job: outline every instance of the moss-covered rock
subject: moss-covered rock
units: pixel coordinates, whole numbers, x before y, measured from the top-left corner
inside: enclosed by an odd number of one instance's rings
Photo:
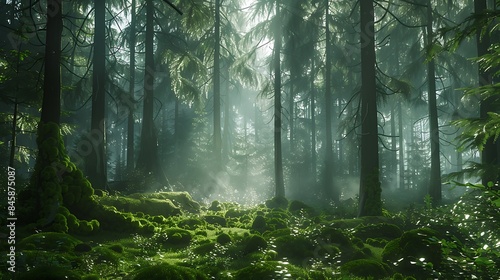
[[[89,244],[85,243],[81,243],[76,245],[75,244],[74,251],[80,253],[88,252],[92,250],[92,248]]]
[[[394,269],[400,272],[410,274],[417,275],[420,277],[425,277],[427,272],[426,271],[430,264],[433,268],[437,268],[441,265],[443,258],[443,254],[441,249],[441,245],[438,232],[428,228],[421,228],[419,229],[411,230],[406,232],[400,237],[389,242],[385,247],[381,256],[383,261],[384,261],[391,265],[394,265]]]
[[[227,225],[227,221],[224,217],[216,215],[206,215],[205,217],[204,215],[204,220],[209,224],[223,226],[221,227],[226,227]]]
[[[296,214],[300,212],[303,213],[310,215],[313,215],[315,212],[314,208],[313,208],[306,204],[300,201],[296,200],[292,200],[289,205],[288,207],[288,211]]]
[[[257,216],[256,216],[252,223],[252,224],[251,228],[261,233],[263,233],[267,228],[267,224],[266,220],[263,216],[259,215]]]
[[[358,260],[354,260],[346,263],[341,266],[341,270],[343,274],[356,276],[361,277],[370,277],[376,279],[381,279],[388,276],[390,272],[390,268],[385,264],[374,260],[368,259],[360,259]]]
[[[174,205],[172,201],[168,199],[149,198],[142,196],[142,197],[138,194],[134,194],[127,197],[117,196],[108,196],[100,198],[99,201],[101,204],[114,207],[118,210],[124,212],[129,212],[136,213],[140,212],[154,216],[162,215],[167,217],[170,216],[181,215],[181,209]]]
[[[158,279],[181,280],[200,280],[209,279],[203,273],[193,269],[186,267],[164,263],[152,266],[141,269],[137,273],[133,279],[136,280],[147,280]]]
[[[314,251],[316,246],[313,243],[309,238],[302,236],[295,236],[289,235],[287,236],[282,236],[275,239],[274,243],[276,247],[279,257],[285,257],[292,261],[301,263],[308,258],[314,257]]]
[[[48,232],[44,232],[40,233],[34,234],[23,239],[19,243],[19,248],[22,249],[43,250],[50,251],[69,252],[73,251],[76,245],[82,243],[81,241],[70,235],[64,233]]]
[[[31,280],[78,280],[83,279],[81,275],[74,271],[63,267],[51,266],[39,266],[27,272],[17,275],[16,279]]]
[[[348,236],[345,232],[339,229],[332,227],[325,227],[320,229],[320,233],[315,237],[318,239],[322,242],[325,243],[333,244],[343,249],[347,248],[351,248],[353,245],[350,238]]]
[[[265,203],[266,207],[271,208],[269,209],[274,209],[278,208],[283,209],[287,209],[288,204],[288,200],[286,198],[282,197],[274,197],[271,199],[266,201]]]
[[[199,228],[203,227],[207,224],[206,223],[204,220],[196,218],[188,218],[180,221],[178,224],[179,227],[190,230],[195,230]]]
[[[401,229],[397,226],[393,224],[383,223],[376,224],[364,225],[359,226],[355,229],[354,236],[366,241],[367,238],[383,238],[387,240],[391,240],[400,237],[403,233]]]
[[[219,244],[224,245],[229,243],[233,240],[232,239],[227,233],[220,233],[222,234],[218,235],[216,239]]]
[[[161,234],[157,235],[156,236],[155,241],[160,243],[164,245],[164,246],[175,245],[186,246],[190,243],[192,239],[192,235],[189,231],[179,228],[166,228]]]
[[[292,265],[278,261],[261,261],[252,264],[248,266],[237,271],[234,275],[234,279],[242,280],[269,279],[308,279],[307,273],[296,267]]]
[[[173,203],[175,207],[189,213],[199,213],[201,208],[200,204],[194,200],[188,192],[156,192],[152,193],[140,193],[132,194],[128,197],[142,199],[150,199],[167,200]]]
[[[244,253],[247,254],[254,252],[255,252],[261,249],[265,249],[267,246],[267,242],[264,238],[259,235],[251,235],[248,239],[248,240],[244,249]]]

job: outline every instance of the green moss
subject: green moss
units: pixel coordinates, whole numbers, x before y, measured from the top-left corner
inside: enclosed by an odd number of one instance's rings
[[[120,244],[114,244],[110,246],[109,245],[109,249],[110,249],[118,253],[123,253],[124,251],[124,247]]]
[[[138,272],[133,279],[136,280],[147,280],[158,279],[181,280],[201,280],[208,279],[204,274],[200,272],[190,268],[179,266],[172,265],[165,263],[160,264],[144,268],[138,271]]]
[[[293,213],[301,212],[302,211],[304,213],[311,214],[311,216],[315,212],[313,208],[300,201],[296,200],[292,200],[294,201],[291,201],[288,207],[288,211],[292,212]]]
[[[160,234],[156,235],[155,242],[161,243],[165,246],[173,245],[177,245],[184,246],[189,245],[192,239],[192,235],[189,231],[179,228],[168,228],[161,232]]]
[[[443,259],[443,255],[439,238],[438,239],[439,233],[429,228],[422,228],[418,229],[412,230],[406,232],[400,237],[389,242],[385,247],[382,253],[382,260],[393,266],[395,270],[404,273],[421,277],[427,277],[428,273],[422,263],[431,263],[433,268],[439,268]],[[421,265],[416,264],[421,263]]]
[[[247,254],[258,251],[260,249],[265,249],[267,246],[267,242],[265,239],[258,235],[251,235],[247,242],[246,247],[245,245],[244,253]]]
[[[384,248],[387,245],[388,241],[382,238],[367,238],[365,242],[370,245],[376,247],[380,248]]]
[[[401,229],[397,226],[393,224],[380,223],[378,224],[373,224],[365,226],[363,225],[356,228],[354,235],[355,236],[364,240],[368,238],[383,238],[387,240],[391,240],[400,237],[403,233]]]
[[[27,237],[23,239],[19,242],[19,248],[23,249],[27,247],[34,248],[38,250],[71,252],[76,244],[82,243],[81,241],[75,238],[70,235],[64,233],[48,232],[41,232],[43,233],[34,234]]]
[[[265,203],[266,207],[271,208],[269,209],[274,209],[278,208],[283,209],[287,209],[288,204],[288,200],[286,198],[282,197],[275,197],[271,199],[266,201]]]
[[[39,266],[28,272],[19,274],[17,279],[30,280],[78,280],[83,278],[74,271],[62,267],[52,266]]]
[[[232,208],[229,208],[225,214],[225,217],[228,218],[238,218],[243,217],[243,216],[248,214],[250,212],[247,210],[243,210]]]
[[[286,236],[282,236],[277,238],[274,242],[277,251],[280,258],[285,257],[292,261],[302,263],[305,259],[309,258],[314,257],[315,246],[310,239],[303,236],[295,236],[290,235]]]
[[[351,241],[347,234],[342,231],[342,230],[332,227],[325,227],[320,230],[319,238],[326,243],[330,243],[334,244],[343,249],[346,248],[350,248],[353,246]]]
[[[215,215],[206,215],[205,217],[204,215],[204,220],[209,224],[222,226],[223,227],[227,226],[227,222],[225,218],[221,216]]]
[[[357,260],[354,260],[346,263],[341,266],[341,270],[343,274],[347,274],[362,277],[372,277],[376,279],[380,279],[389,275],[390,268],[385,264],[374,260],[366,259],[361,259]]]
[[[208,209],[208,210],[216,212],[221,211],[223,210],[223,206],[219,201],[215,200],[216,201],[212,201],[211,205]]]
[[[308,279],[307,273],[296,267],[279,261],[261,261],[252,264],[248,266],[237,271],[234,275],[234,279],[242,280],[269,279]]]
[[[155,192],[153,193],[137,193],[129,195],[128,197],[143,200],[153,199],[163,201],[169,201],[173,204],[175,208],[191,213],[199,213],[201,208],[200,204],[192,199],[189,193],[185,192]]]
[[[74,251],[79,253],[88,252],[92,250],[92,248],[89,244],[85,243],[81,243],[76,245],[75,244]]]
[[[216,240],[219,244],[224,245],[229,243],[232,242],[232,238],[226,233],[221,233],[221,234],[217,236]]]
[[[206,255],[210,253],[215,247],[216,242],[207,242],[209,243],[204,243],[197,246],[198,247],[193,248],[193,252],[199,255]]]
[[[261,233],[262,233],[266,230],[267,226],[266,220],[263,216],[257,215],[259,216],[256,216],[252,224],[252,226],[251,228]]]
[[[186,218],[188,219],[184,219],[178,223],[178,226],[185,229],[191,230],[195,230],[206,225],[206,222],[200,219],[194,218]]]

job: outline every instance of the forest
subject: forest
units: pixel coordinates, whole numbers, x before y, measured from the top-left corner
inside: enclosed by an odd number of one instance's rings
[[[0,0],[0,142],[1,182],[0,279],[132,279],[223,279],[319,279],[500,279],[500,91],[500,1],[494,0],[308,0],[103,0],[85,1],[49,0]]]

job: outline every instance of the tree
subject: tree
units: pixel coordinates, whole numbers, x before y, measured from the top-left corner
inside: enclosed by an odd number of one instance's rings
[[[329,26],[330,14],[330,8],[329,1],[325,0],[325,26],[326,30],[325,53],[326,59],[325,66],[325,115],[326,139],[325,164],[323,172],[324,180],[323,185],[326,196],[336,202],[338,202],[340,198],[340,193],[334,189],[333,182],[333,173],[334,163],[332,131],[332,96],[331,79],[332,59],[331,34]]]
[[[428,192],[431,197],[434,204],[439,203],[442,197],[441,190],[440,146],[439,141],[439,134],[438,117],[436,99],[435,68],[434,57],[428,63],[427,73],[428,91],[429,120],[430,132],[431,156],[431,167],[430,180]],[[433,18],[431,1],[427,0],[427,23],[426,27],[427,39],[427,46],[429,51],[432,49],[434,35],[433,28]]]
[[[359,200],[359,216],[376,216],[382,214],[381,190],[379,174],[378,135],[377,112],[377,99],[375,67],[376,59],[375,49],[374,6],[373,0],[360,1],[360,17],[361,67],[361,76],[362,80],[361,93],[361,109],[360,113],[361,121],[361,160]]]
[[[220,0],[215,0],[215,10],[214,53],[213,85],[214,95],[214,110],[213,114],[214,118],[214,157],[216,169],[216,172],[220,171],[222,164],[222,159],[221,152],[222,148],[221,129],[221,105],[220,70],[220,60],[221,38],[220,29],[221,25],[220,14]]]
[[[132,0],[131,7],[131,18],[129,34],[130,63],[129,92],[129,98],[130,102],[128,107],[127,136],[127,169],[129,172],[133,170],[135,165],[134,159],[135,157],[135,121],[134,116],[135,102],[134,104],[135,96],[135,74],[136,70],[135,67],[136,63],[135,58],[136,54],[135,50],[136,44],[136,0]]]
[[[496,144],[493,138],[487,140],[481,153],[481,164],[484,166],[498,164],[498,153]],[[488,49],[490,46],[490,39],[489,32],[484,32],[478,28],[476,36],[477,52],[478,58],[488,54]],[[480,104],[480,118],[485,120],[488,119],[488,113],[495,111],[495,102],[496,97],[488,97],[490,98],[483,99]],[[490,71],[486,68],[478,67],[478,84],[480,87],[490,85],[492,81]],[[487,9],[487,0],[474,0],[474,12],[477,14],[484,13]],[[483,173],[482,178],[482,183],[486,186],[490,182],[495,182],[498,180],[499,176],[493,172],[487,172],[489,171]]]
[[[60,107],[61,96],[61,71],[60,67],[61,57],[61,39],[63,27],[62,16],[62,0],[47,0],[47,29],[45,55],[44,80],[41,118],[40,122],[44,124],[51,122],[59,125],[60,121],[61,105]]]
[[[158,154],[158,148],[157,133],[154,124],[154,93],[155,65],[153,48],[154,50],[154,27],[153,23],[154,19],[154,5],[152,0],[146,0],[146,26],[145,49],[144,91],[143,111],[142,126],[140,142],[139,153],[136,167],[143,172],[154,176],[154,177],[160,185],[168,185],[167,179],[160,165]]]
[[[92,103],[91,126],[90,136],[92,139],[92,150],[86,161],[86,172],[92,184],[96,187],[105,188],[107,181],[107,162],[105,149],[106,145],[105,99],[106,91],[106,71],[105,66],[106,56],[105,35],[106,25],[105,27],[106,0],[94,0],[95,16],[93,66],[92,89]]]
[[[274,62],[274,155],[275,177],[275,197],[285,197],[285,191],[283,173],[282,150],[282,142],[281,137],[282,133],[282,120],[281,122],[282,115],[281,92],[281,47],[282,41],[281,24],[280,1],[275,1],[275,11],[276,11],[274,23],[274,46],[273,50]]]

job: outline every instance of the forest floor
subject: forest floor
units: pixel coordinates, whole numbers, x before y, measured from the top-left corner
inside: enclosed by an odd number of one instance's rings
[[[456,203],[436,209],[423,205],[414,205],[398,212],[384,211],[384,216],[355,218],[356,206],[352,199],[325,210],[311,207],[301,202],[274,199],[253,207],[247,207],[234,203],[221,203],[214,201],[211,205],[201,206],[186,193],[161,193],[147,195],[112,196],[104,194],[98,198],[99,202],[120,211],[130,219],[130,227],[124,228],[102,225],[99,231],[91,234],[42,232],[31,234],[20,228],[16,251],[16,273],[7,271],[7,253],[2,253],[2,279],[181,279],[392,279],[498,279],[500,275],[500,257],[498,252],[498,226],[495,221],[483,221],[479,224],[463,222],[457,224],[457,219],[469,219],[474,211],[471,201],[478,197],[470,193]],[[1,251],[8,251],[5,244]]]

